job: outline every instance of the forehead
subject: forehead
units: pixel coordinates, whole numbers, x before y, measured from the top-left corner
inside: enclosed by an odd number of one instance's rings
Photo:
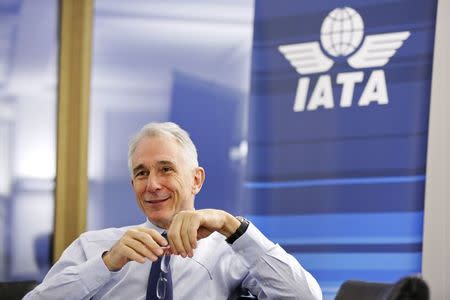
[[[181,146],[177,143],[175,139],[165,136],[154,136],[152,137],[145,137],[140,140],[138,144],[132,157],[133,167],[137,164],[144,164],[155,163],[159,161],[169,161],[175,163],[180,163],[183,161],[182,150]]]

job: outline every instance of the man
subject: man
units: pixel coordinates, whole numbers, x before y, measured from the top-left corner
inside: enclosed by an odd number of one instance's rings
[[[147,222],[139,226],[112,228],[84,233],[66,249],[57,263],[52,267],[42,283],[27,295],[26,299],[165,299],[229,299],[240,288],[247,289],[259,299],[322,299],[321,291],[316,281],[295,259],[269,240],[253,225],[243,218],[235,217],[225,211],[212,209],[194,210],[194,196],[200,192],[205,179],[205,170],[198,166],[197,151],[188,134],[175,123],[149,123],[141,129],[132,140],[129,147],[128,160],[132,184],[138,204],[147,218]]]

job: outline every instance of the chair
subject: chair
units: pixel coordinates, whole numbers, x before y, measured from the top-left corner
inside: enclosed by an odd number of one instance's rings
[[[402,279],[393,284],[358,281],[354,280],[349,280],[343,283],[339,289],[338,293],[335,300],[429,300],[429,289],[425,281],[419,277],[413,276],[402,278]]]
[[[236,290],[231,293],[227,300],[256,300],[257,298],[257,297],[253,295],[247,290],[239,286]]]
[[[35,281],[17,281],[15,282],[0,282],[0,294],[1,299],[15,300],[19,300],[23,298],[27,293],[36,287],[38,283]]]

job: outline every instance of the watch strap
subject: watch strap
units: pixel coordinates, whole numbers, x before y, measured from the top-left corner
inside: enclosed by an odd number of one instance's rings
[[[245,233],[249,225],[249,221],[243,217],[239,216],[238,216],[235,218],[239,220],[241,224],[240,225],[233,234],[229,236],[226,240],[227,243],[232,244],[241,236]]]

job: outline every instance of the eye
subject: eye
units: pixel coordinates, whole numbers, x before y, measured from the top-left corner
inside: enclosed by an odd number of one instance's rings
[[[169,166],[163,166],[162,168],[162,172],[165,173],[169,173],[173,171],[173,168]]]
[[[144,170],[140,170],[135,173],[135,178],[143,178],[147,176],[148,175],[148,171]]]

